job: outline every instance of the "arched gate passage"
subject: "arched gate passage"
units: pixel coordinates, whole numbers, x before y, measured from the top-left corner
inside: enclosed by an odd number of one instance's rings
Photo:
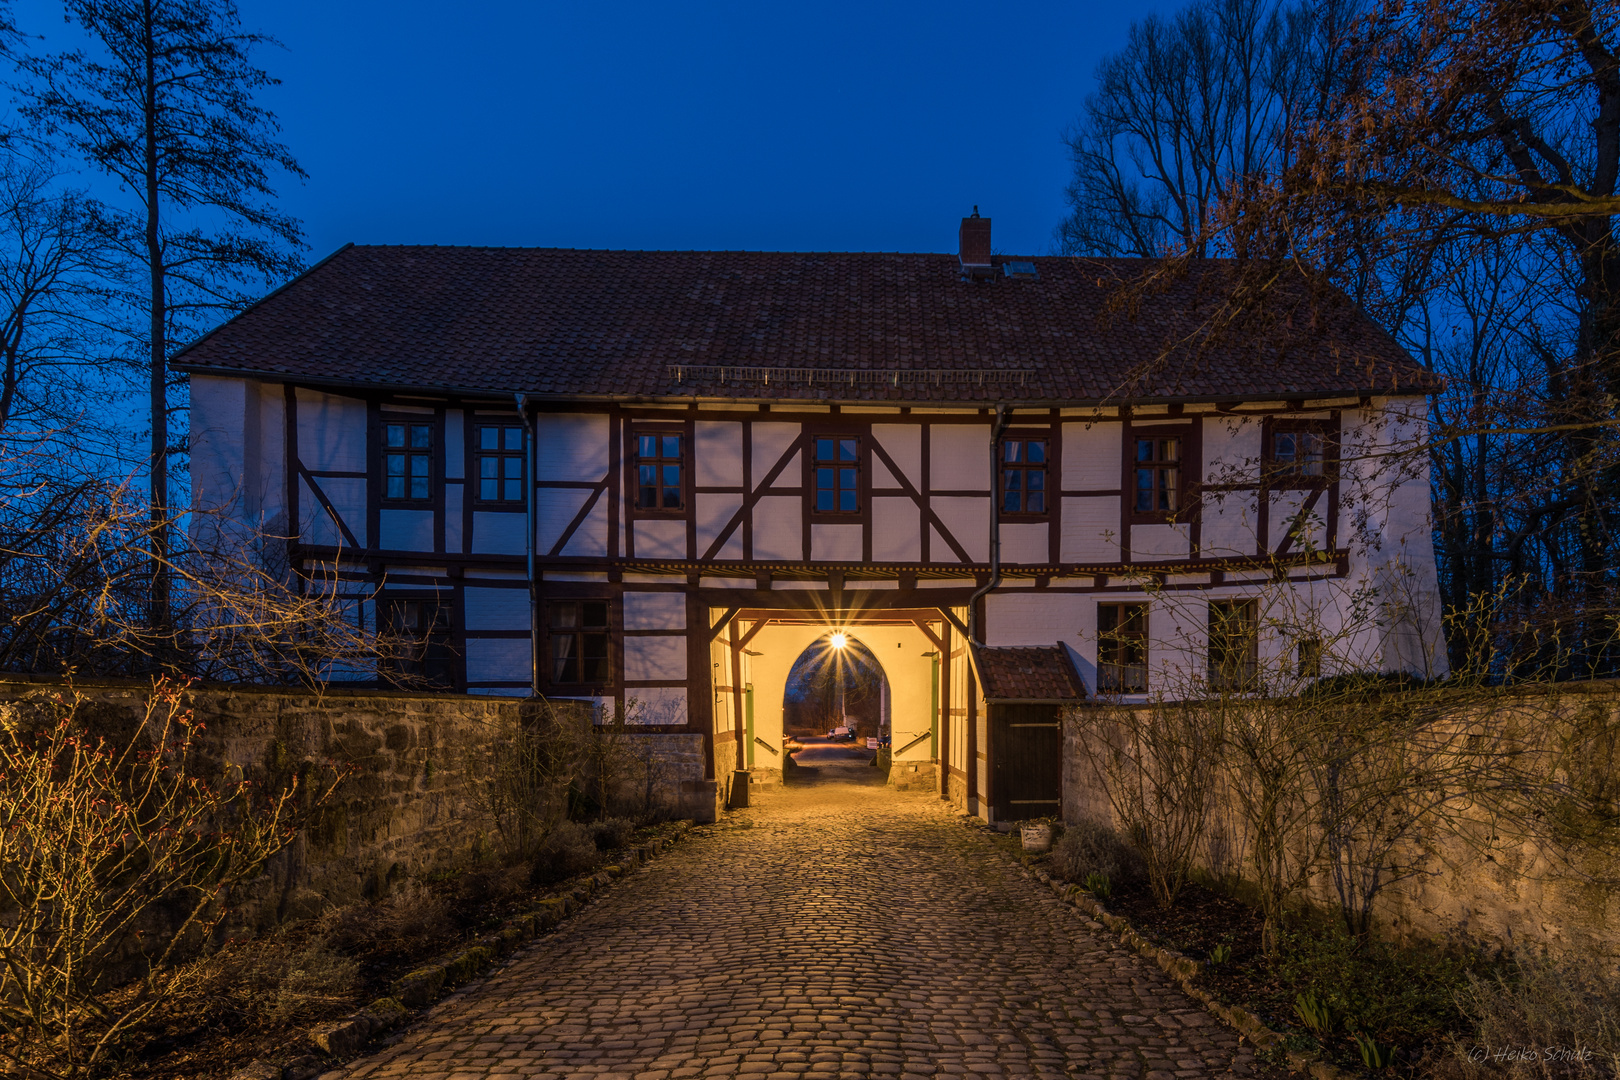
[[[949,752],[954,719],[958,742],[966,738],[966,688],[955,688],[961,716],[952,716],[951,651],[964,678],[968,667],[960,638],[938,609],[888,610],[865,613],[750,609],[737,611],[714,641],[716,732],[715,758],[717,775],[730,766],[751,771],[757,781],[780,782],[783,755],[784,700],[792,667],[804,652],[836,631],[858,640],[874,657],[888,686],[892,779],[945,793],[936,764]]]

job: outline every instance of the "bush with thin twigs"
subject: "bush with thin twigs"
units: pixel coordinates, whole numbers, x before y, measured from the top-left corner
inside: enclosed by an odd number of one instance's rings
[[[1544,957],[1520,957],[1509,971],[1487,978],[1470,973],[1467,984],[1457,995],[1457,1004],[1473,1026],[1473,1038],[1455,1041],[1451,1058],[1439,1073],[1473,1080],[1505,1076],[1518,1080],[1592,1080],[1620,1076],[1620,979],[1612,969],[1589,959],[1566,957],[1555,962]]]
[[[415,880],[407,880],[388,897],[375,902],[330,909],[318,917],[314,927],[330,947],[343,954],[383,960],[413,955],[429,950],[434,944],[451,941],[454,931],[450,902],[444,891]]]
[[[1093,818],[1082,818],[1065,826],[1051,853],[1050,859],[1057,876],[1068,882],[1084,883],[1091,874],[1102,874],[1114,886],[1134,884],[1144,877],[1140,856],[1107,825]]]
[[[1224,712],[1158,702],[1139,708],[1112,710],[1070,709],[1069,722],[1080,730],[1078,746],[1101,783],[1115,818],[1128,830],[1148,884],[1160,906],[1171,906],[1188,875],[1203,834],[1216,775],[1211,763],[1221,748]]]
[[[259,940],[239,943],[191,963],[177,978],[177,995],[210,999],[210,1004],[236,1021],[260,1028],[273,1028],[317,1019],[335,1007],[341,1007],[352,998],[360,982],[358,962],[334,950],[324,937],[314,936],[296,945],[280,934]]]
[[[553,884],[595,868],[600,863],[600,856],[590,830],[578,822],[562,821],[554,827],[539,847],[530,864],[530,882],[536,885]]]
[[[634,831],[634,823],[628,819],[620,817],[611,817],[592,823],[590,827],[595,845],[599,851],[605,852],[619,848],[626,844]]]
[[[179,961],[206,944],[227,913],[232,890],[260,874],[266,860],[289,843],[301,822],[321,808],[329,791],[299,791],[296,778],[282,791],[265,791],[229,763],[209,763],[201,743],[202,729],[184,705],[181,687],[159,682],[134,728],[114,737],[81,697],[37,698],[0,709],[0,975],[0,1054],[19,1070],[66,1077],[84,1076],[105,1068],[124,1037],[165,1001],[186,978]],[[110,999],[107,992],[119,973],[139,976],[139,990]]]

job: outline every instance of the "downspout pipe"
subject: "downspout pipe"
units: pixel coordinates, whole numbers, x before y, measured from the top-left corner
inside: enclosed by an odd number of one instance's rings
[[[537,583],[536,558],[535,457],[536,450],[533,424],[527,394],[519,393],[514,396],[524,429],[526,532],[526,571],[529,599],[531,657],[531,699],[541,698],[540,688],[539,593]]]
[[[988,582],[971,595],[968,607],[968,638],[972,645],[983,645],[977,613],[979,600],[999,585],[1001,577],[1000,533],[999,440],[1006,427],[1006,415],[1007,405],[997,404],[989,442],[990,489],[989,545],[990,549],[991,573]]]

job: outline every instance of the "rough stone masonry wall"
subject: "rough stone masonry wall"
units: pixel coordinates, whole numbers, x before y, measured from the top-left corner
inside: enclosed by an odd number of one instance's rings
[[[1473,837],[1432,828],[1422,847],[1410,845],[1401,857],[1415,861],[1422,871],[1383,889],[1374,910],[1380,932],[1397,936],[1457,936],[1507,947],[1620,960],[1620,858],[1613,851],[1564,846],[1547,839],[1487,845],[1480,838],[1491,831],[1483,817],[1472,821]],[[1247,832],[1234,795],[1218,788],[1194,865],[1214,877],[1246,876]],[[1107,822],[1124,831],[1083,748],[1081,729],[1071,716],[1064,724],[1063,819],[1068,822],[1087,817]],[[1547,726],[1552,737],[1585,710],[1620,710],[1620,682],[1604,681],[1581,684],[1559,684],[1547,690],[1525,692],[1521,713]],[[1307,900],[1329,910],[1338,903],[1329,875],[1319,871],[1306,891]],[[1473,708],[1473,718],[1505,717],[1515,706],[1509,694],[1506,701]]]
[[[486,856],[491,847],[490,823],[479,813],[472,785],[475,764],[488,758],[492,738],[519,719],[521,701],[488,697],[349,691],[312,692],[253,688],[211,688],[186,691],[186,704],[206,727],[206,752],[253,775],[286,778],[314,764],[330,763],[352,769],[323,813],[277,857],[237,904],[231,930],[254,931],[312,914],[325,904],[342,904],[384,895],[401,881],[465,867]],[[704,785],[704,757],[701,734],[625,734],[632,756],[653,760],[651,797],[685,816],[713,820],[713,784]],[[96,707],[134,718],[143,713],[150,690],[140,685],[78,684],[72,688]],[[60,684],[0,679],[0,704],[66,691]]]

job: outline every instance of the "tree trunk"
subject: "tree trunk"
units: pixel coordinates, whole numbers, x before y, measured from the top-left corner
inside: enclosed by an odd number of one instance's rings
[[[146,81],[143,91],[145,142],[145,240],[150,286],[150,507],[152,531],[151,622],[154,630],[162,634],[170,624],[168,487],[167,462],[166,323],[165,268],[160,230],[160,196],[157,142],[157,115],[154,25],[155,17],[152,0],[147,0],[143,6],[143,41],[146,59]]]

